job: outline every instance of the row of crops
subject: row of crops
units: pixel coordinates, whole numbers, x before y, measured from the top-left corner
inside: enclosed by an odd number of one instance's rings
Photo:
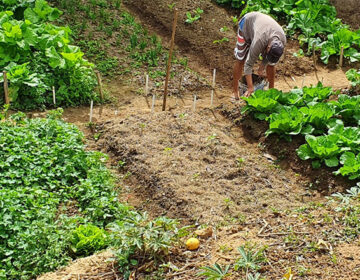
[[[58,106],[70,106],[88,103],[91,99],[97,101],[98,97],[94,93],[96,78],[93,70],[94,66],[83,58],[84,53],[80,51],[79,47],[72,45],[71,30],[67,27],[57,26],[51,23],[59,18],[62,12],[55,8],[50,7],[46,0],[33,0],[11,1],[0,1],[0,66],[2,70],[8,72],[7,76],[10,83],[9,90],[12,106],[18,109],[26,109],[43,108],[52,104],[52,86],[56,91],[56,102]],[[4,81],[1,73],[0,82]],[[3,97],[3,88],[0,93]]]
[[[306,142],[296,150],[298,155],[302,160],[312,160],[312,166],[317,169],[323,164],[329,167],[336,168],[334,173],[343,175],[351,179],[356,179],[360,177],[360,151],[359,147],[360,141],[360,96],[353,96],[353,97],[335,92],[329,87],[325,87],[320,83],[315,87],[305,87],[301,89],[294,89],[289,92],[284,92],[274,89],[266,91],[256,91],[251,97],[243,98],[247,104],[242,110],[243,113],[247,112],[253,114],[256,119],[265,120],[269,123],[269,128],[266,132],[267,136],[271,134],[276,134],[290,141],[294,135],[304,135]],[[328,100],[333,95],[337,95],[336,100]]]
[[[230,4],[235,8],[243,8],[241,15],[254,11],[259,11],[274,17],[287,27],[285,29],[287,35],[296,37],[305,50],[306,54],[309,55],[315,51],[321,52],[321,59],[326,65],[331,56],[340,56],[342,48],[344,57],[351,62],[356,62],[360,60],[360,55],[359,51],[360,45],[360,30],[355,31],[351,31],[348,26],[342,23],[340,19],[336,17],[336,8],[329,4],[329,0],[286,0],[282,1],[270,0],[259,1],[255,0],[215,0],[219,4]]]
[[[106,156],[99,152],[86,151],[82,133],[73,125],[60,120],[61,109],[50,112],[47,118],[39,119],[27,119],[22,112],[6,118],[6,110],[0,113],[0,268],[0,280],[32,279],[44,272],[51,271],[77,257],[90,255],[96,251],[111,246],[118,260],[119,268],[126,278],[134,266],[155,258],[160,261],[180,233],[176,228],[178,222],[162,217],[150,221],[146,215],[138,213],[119,201],[114,177],[105,166]]]

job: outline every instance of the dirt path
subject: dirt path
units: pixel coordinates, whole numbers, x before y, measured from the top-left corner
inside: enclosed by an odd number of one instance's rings
[[[193,224],[197,227],[211,227],[214,231],[210,238],[204,238],[198,251],[190,252],[180,247],[171,257],[171,262],[181,270],[177,272],[165,271],[164,279],[199,279],[196,274],[201,266],[217,262],[227,264],[234,263],[239,254],[236,249],[240,244],[267,248],[267,262],[260,272],[269,279],[278,279],[291,267],[301,279],[359,279],[360,260],[355,253],[360,249],[357,240],[345,245],[339,238],[342,228],[334,218],[330,223],[326,218],[334,212],[324,204],[329,190],[321,192],[312,184],[321,177],[332,178],[322,184],[331,183],[331,192],[343,189],[347,185],[342,180],[333,180],[329,171],[322,171],[310,177],[307,169],[292,165],[283,166],[282,162],[295,162],[293,153],[282,159],[262,145],[283,145],[274,138],[270,144],[262,139],[262,128],[239,119],[239,104],[230,103],[229,83],[231,78],[233,40],[236,32],[231,28],[224,34],[219,30],[223,26],[232,26],[231,20],[224,10],[207,1],[173,1],[180,10],[180,22],[177,37],[178,51],[190,57],[189,66],[210,81],[212,68],[217,68],[220,73],[217,86],[214,108],[210,108],[210,89],[191,90],[183,89],[181,94],[169,96],[167,112],[161,112],[161,89],[153,90],[157,95],[155,113],[151,114],[151,97],[139,95],[139,83],[126,84],[114,81],[106,85],[115,100],[112,104],[95,107],[93,121],[98,125],[94,132],[87,127],[89,119],[89,108],[70,108],[65,110],[64,116],[65,120],[76,124],[86,133],[89,148],[102,150],[110,155],[110,164],[118,172],[123,190],[122,196],[138,209],[148,211],[152,216],[163,215],[179,219],[184,224]],[[284,90],[318,83],[318,77],[325,85],[340,89],[347,88],[348,82],[344,74],[345,70],[337,69],[330,70],[319,65],[316,77],[311,58],[295,58],[292,53],[298,51],[298,44],[290,41],[285,57],[279,65],[277,88]],[[124,3],[138,15],[145,25],[167,38],[171,27],[172,15],[166,0],[129,0]],[[112,267],[101,256],[92,256],[81,263],[82,270],[77,262],[64,270],[45,276],[40,280],[55,279],[117,279]],[[185,12],[201,6],[206,12],[198,24],[189,26],[183,23]],[[213,40],[224,36],[231,38],[229,42],[221,45],[213,44]],[[192,109],[194,93],[198,98],[195,113]],[[137,279],[150,279],[143,274],[139,273]],[[125,162],[124,168],[118,168],[119,161]],[[330,251],[324,244],[334,244]],[[277,150],[292,148],[284,145]],[[237,274],[229,279],[240,279]]]

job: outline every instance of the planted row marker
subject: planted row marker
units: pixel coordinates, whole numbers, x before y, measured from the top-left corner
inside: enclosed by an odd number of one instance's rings
[[[213,72],[213,79],[212,83],[211,98],[211,107],[213,107],[214,91],[215,91],[216,79],[216,69],[214,69]]]
[[[53,103],[55,107],[56,105],[56,97],[55,88],[53,85],[52,89],[53,97]]]
[[[193,108],[193,112],[195,112],[196,108],[197,97],[198,96],[194,95]]]
[[[91,100],[90,107],[90,117],[89,122],[92,123],[93,109],[93,100]]]
[[[174,18],[173,25],[171,43],[169,52],[169,56],[167,66],[167,70],[165,82],[165,87],[164,91],[163,102],[162,111],[165,111],[166,105],[166,101],[168,88],[168,84],[170,73],[170,71],[172,56],[174,45],[175,35],[177,22],[178,14],[178,9],[175,8]]]

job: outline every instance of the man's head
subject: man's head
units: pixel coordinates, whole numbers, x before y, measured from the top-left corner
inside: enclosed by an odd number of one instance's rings
[[[270,43],[268,46],[267,51],[266,58],[269,62],[269,64],[276,64],[279,60],[282,55],[284,50],[284,46],[282,42],[277,38],[274,38]]]

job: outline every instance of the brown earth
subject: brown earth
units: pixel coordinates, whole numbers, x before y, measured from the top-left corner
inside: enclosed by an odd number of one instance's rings
[[[165,214],[170,217],[178,218],[184,224],[193,224],[197,227],[212,226],[214,234],[209,238],[201,240],[200,250],[193,252],[178,247],[171,255],[170,260],[179,270],[165,270],[164,279],[200,279],[196,274],[201,266],[216,263],[233,264],[239,256],[236,247],[243,245],[259,247],[266,246],[267,263],[262,266],[261,273],[269,279],[279,279],[291,266],[298,279],[359,279],[360,262],[356,256],[359,247],[357,239],[344,243],[341,221],[332,204],[328,205],[324,196],[343,189],[350,184],[331,175],[331,170],[310,171],[308,164],[296,159],[294,151],[299,140],[290,145],[275,138],[263,139],[265,125],[240,117],[239,111],[242,104],[231,104],[228,99],[232,92],[228,90],[233,60],[232,51],[236,32],[231,28],[224,34],[219,31],[222,26],[232,27],[232,21],[226,11],[208,1],[174,1],[180,12],[176,43],[179,52],[190,56],[190,66],[210,81],[212,68],[219,68],[220,75],[215,98],[215,108],[210,108],[210,89],[188,87],[179,95],[169,96],[167,112],[161,112],[161,103],[157,101],[154,115],[151,111],[151,98],[139,94],[139,84],[133,83],[129,85],[114,80],[106,86],[116,100],[113,104],[95,108],[93,121],[97,123],[96,131],[90,131],[85,125],[89,119],[89,108],[72,108],[65,110],[64,120],[75,123],[86,133],[89,147],[100,149],[110,155],[110,163],[122,176],[123,196],[139,210],[146,210],[153,216]],[[277,82],[278,88],[285,90],[298,86],[318,83],[312,61],[308,58],[296,58],[291,54],[297,51],[298,44],[290,40],[285,57],[280,63]],[[144,24],[168,39],[172,21],[172,13],[166,0],[127,0],[124,4],[139,16]],[[79,267],[77,262],[64,270],[45,275],[41,280],[54,279],[121,279],[103,259],[95,265],[89,257]],[[344,89],[348,84],[342,69],[328,69],[318,65],[317,76],[324,84]],[[191,25],[185,24],[185,12],[200,7],[205,11],[200,21]],[[218,46],[212,42],[225,36],[231,41]],[[156,279],[148,275],[138,272],[136,279]],[[196,112],[192,111],[194,93],[198,97]],[[236,271],[229,279],[242,279],[243,275]],[[125,169],[117,169],[118,160],[126,162]],[[153,93],[160,95],[162,90],[153,88]]]
[[[360,26],[360,15],[359,2],[356,0],[330,0],[330,4],[331,2],[336,8],[338,15],[342,19],[344,23],[348,24],[355,29],[358,29]]]

